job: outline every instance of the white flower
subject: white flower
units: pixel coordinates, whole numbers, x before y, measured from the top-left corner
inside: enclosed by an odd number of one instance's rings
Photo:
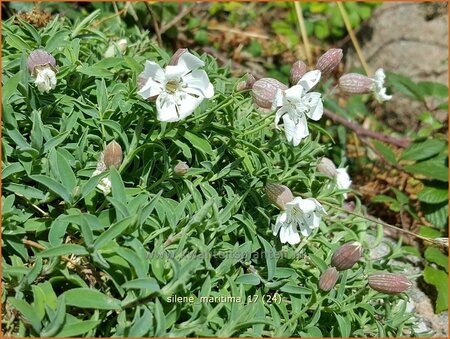
[[[97,188],[101,190],[102,191],[104,195],[108,195],[111,191],[112,189],[112,184],[110,179],[108,178],[110,177],[105,177],[101,179],[97,185]],[[95,170],[92,175],[93,176],[100,174],[103,171]]]
[[[41,93],[48,92],[56,87],[56,85],[57,81],[55,72],[49,67],[45,67],[38,69],[36,72],[36,77],[35,82],[34,82],[38,89]]]
[[[347,172],[347,169],[345,168],[339,168],[337,169],[336,170],[336,184],[337,188],[342,189],[346,189],[350,188],[352,182]],[[344,193],[343,195],[346,200],[347,197],[347,193]]]
[[[272,105],[272,109],[278,109],[275,118],[275,126],[277,127],[281,117],[283,118],[285,133],[287,140],[295,146],[299,144],[302,139],[309,135],[306,116],[316,121],[322,117],[323,111],[323,104],[321,98],[321,94],[317,92],[306,93],[311,89],[319,82],[321,75],[320,70],[315,70],[306,73],[299,81],[296,85],[286,90],[278,90]]]
[[[374,95],[377,101],[381,102],[386,101],[392,99],[392,95],[387,95],[386,93],[386,89],[384,86],[385,75],[384,70],[381,68],[376,71],[374,76],[373,77],[375,88],[373,89]]]
[[[276,222],[272,229],[275,236],[279,233],[281,242],[284,243],[288,242],[291,246],[300,242],[300,236],[297,229],[300,229],[300,233],[305,237],[309,236],[313,230],[319,226],[321,219],[321,215],[326,213],[321,204],[316,199],[312,198],[303,199],[300,197],[296,197],[290,202],[286,203],[286,210],[281,213],[277,218]]]
[[[140,74],[139,78],[143,85],[137,93],[145,99],[156,97],[157,116],[158,120],[166,122],[172,122],[182,120],[191,114],[205,98],[211,98],[214,94],[214,89],[205,71],[196,69],[204,66],[204,62],[189,52],[185,52],[180,56],[176,65],[167,65],[164,71],[157,63],[150,61],[146,61],[144,72]]]

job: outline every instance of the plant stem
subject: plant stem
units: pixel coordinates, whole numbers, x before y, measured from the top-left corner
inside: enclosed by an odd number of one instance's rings
[[[444,247],[448,248],[448,244],[444,243],[440,241],[436,241],[435,239],[428,238],[412,232],[390,224],[378,219],[360,214],[340,207],[326,201],[320,200],[322,199],[317,199],[320,203],[326,205],[335,209],[342,212],[358,217],[365,219],[374,223],[382,225],[382,226],[397,230],[398,231],[412,236],[436,245],[440,247]],[[304,194],[298,194],[304,196]]]
[[[312,57],[311,48],[309,42],[309,41],[306,30],[305,23],[300,2],[295,1],[294,4],[295,9],[302,37],[304,44],[307,60],[310,65],[312,64]]]
[[[268,121],[261,125],[253,129],[240,134],[241,137],[244,136],[257,132],[263,129],[272,124],[272,120],[268,120]],[[255,125],[259,125],[262,121],[263,123],[268,118],[271,116],[267,116],[255,123]]]
[[[370,69],[366,61],[359,44],[358,40],[357,40],[353,30],[347,13],[345,9],[345,8],[341,2],[336,3],[340,12],[345,25],[349,35],[351,39],[357,54],[363,68],[364,68],[366,75],[371,76],[372,74]]]
[[[379,140],[396,146],[401,148],[405,148],[409,146],[411,142],[411,139],[405,138],[400,139],[396,138],[377,132],[366,129],[346,119],[327,109],[324,109],[324,114],[332,120],[339,123],[352,130],[359,136],[365,136]]]

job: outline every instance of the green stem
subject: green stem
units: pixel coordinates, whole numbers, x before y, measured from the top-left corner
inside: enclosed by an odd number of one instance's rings
[[[244,136],[254,133],[255,133],[271,125],[274,122],[271,120],[267,120],[267,118],[272,118],[269,116],[267,116],[262,119],[254,124],[255,125],[257,125],[266,120],[268,121],[265,123],[253,129],[240,134],[241,137]]]

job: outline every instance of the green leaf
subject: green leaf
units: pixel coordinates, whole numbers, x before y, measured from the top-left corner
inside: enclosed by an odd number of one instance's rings
[[[434,247],[428,247],[425,252],[425,259],[438,265],[444,268],[447,273],[448,271],[448,256],[444,255],[438,248]]]
[[[122,287],[126,289],[149,289],[153,292],[156,292],[160,290],[160,288],[155,278],[142,278],[141,279],[137,279],[129,281],[123,284]]]
[[[6,80],[3,86],[2,87],[2,102],[5,103],[9,102],[10,97],[11,97],[16,90],[22,76],[22,71],[19,71],[18,73]]]
[[[281,291],[290,294],[301,294],[308,295],[312,293],[312,292],[309,288],[301,287],[294,285],[290,284],[286,284],[280,288]]]
[[[437,228],[446,228],[448,224],[448,202],[444,202],[439,204],[433,204],[421,203],[422,210],[425,214],[425,218],[430,222]]]
[[[94,249],[97,251],[102,248],[106,245],[111,241],[120,235],[130,226],[136,221],[136,216],[131,216],[117,222],[110,226],[110,228],[101,234],[96,240],[94,244]]]
[[[58,303],[57,308],[55,314],[48,324],[42,331],[40,334],[40,336],[45,338],[49,337],[53,337],[62,327],[64,323],[66,315],[66,307],[65,298],[64,294],[59,298],[58,299]]]
[[[71,198],[70,194],[63,185],[58,182],[52,178],[48,177],[44,175],[32,175],[29,177],[33,180],[42,184],[62,198],[67,202],[71,202]]]
[[[4,189],[9,191],[13,193],[21,194],[22,195],[27,199],[37,199],[42,200],[46,198],[46,196],[42,191],[27,185],[18,184],[12,183],[9,184],[3,187]]]
[[[75,175],[66,158],[58,151],[57,153],[58,169],[60,177],[61,180],[64,187],[67,191],[72,193],[77,183],[77,181]]]
[[[61,331],[56,334],[55,337],[61,338],[70,337],[76,337],[81,335],[95,328],[100,322],[101,321],[93,320],[89,320],[85,321],[78,321],[74,323],[65,325],[61,330]]]
[[[94,309],[113,310],[121,310],[120,301],[116,299],[106,295],[94,289],[86,288],[75,288],[64,292],[66,300],[66,305],[74,306],[80,308]]]
[[[428,178],[435,179],[441,181],[448,182],[448,167],[444,166],[441,162],[433,160],[429,160],[424,162],[420,162],[413,165],[405,166],[404,168],[407,172],[415,174],[419,174],[423,175]]]
[[[96,18],[101,12],[101,11],[102,10],[98,9],[96,10],[90,14],[85,18],[74,28],[72,32],[71,37],[73,39],[83,30],[87,28]]]
[[[432,96],[444,98],[448,98],[448,88],[447,86],[440,83],[427,81],[423,81],[418,83],[419,87],[425,96]]]
[[[260,284],[260,279],[257,275],[250,273],[249,274],[245,274],[241,275],[235,280],[236,284],[253,285],[255,286]]]
[[[51,35],[46,44],[45,49],[47,52],[51,53],[57,48],[62,46],[62,44],[70,32],[67,30],[60,30]]]
[[[184,137],[191,143],[193,147],[197,149],[203,153],[208,155],[212,155],[213,153],[211,146],[208,141],[202,138],[201,138],[194,134],[186,130],[183,134]]]
[[[434,139],[430,139],[423,142],[416,142],[412,143],[409,147],[404,150],[402,154],[400,159],[405,160],[422,160],[430,157],[437,154],[444,149],[446,143],[440,140]]]
[[[336,319],[338,322],[340,333],[341,334],[340,337],[349,337],[351,333],[351,323],[348,319],[337,314],[334,314]]]
[[[439,313],[448,310],[448,274],[441,270],[436,269],[429,266],[426,266],[424,270],[423,275],[425,282],[435,286],[437,290],[436,313]]]
[[[267,266],[268,273],[268,277],[267,278],[269,281],[273,279],[275,273],[277,262],[276,251],[263,237],[259,236],[258,237],[259,239],[262,243],[264,248],[264,252]]]
[[[72,254],[77,255],[87,255],[90,253],[83,246],[75,244],[62,244],[64,245],[55,246],[50,248],[43,251],[38,254],[41,257],[46,257],[63,256]]]
[[[24,318],[26,318],[36,332],[39,333],[41,329],[42,326],[38,316],[33,307],[23,300],[15,298],[7,298],[8,302],[16,309],[21,313]]]
[[[389,163],[394,164],[398,163],[397,162],[396,157],[394,153],[391,149],[391,148],[386,145],[383,143],[377,141],[373,141],[373,143],[375,147]]]
[[[419,201],[429,203],[431,204],[440,203],[448,200],[448,189],[446,188],[431,187],[425,186],[424,189],[417,194],[417,197]]]

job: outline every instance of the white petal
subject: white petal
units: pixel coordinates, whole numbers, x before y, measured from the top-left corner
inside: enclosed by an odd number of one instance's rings
[[[282,226],[280,230],[280,240],[283,244],[287,242],[290,235],[289,227]]]
[[[203,97],[195,97],[189,94],[187,94],[179,103],[178,107],[179,119],[177,120],[181,120],[185,118],[194,112],[194,111],[200,104],[204,99]]]
[[[183,79],[184,84],[188,86],[189,88],[193,88],[199,90],[205,98],[210,98],[214,95],[214,91],[213,87],[208,78],[207,73],[203,70],[195,70],[190,73],[184,76]]]
[[[305,219],[305,222],[303,222],[299,225],[301,233],[304,237],[305,237],[309,236],[312,232],[312,227],[311,229],[312,223],[312,221],[308,223],[307,223]]]
[[[149,78],[141,89],[137,92],[142,98],[147,99],[151,97],[157,96],[163,91],[163,87],[160,83],[155,81],[151,78]]]
[[[168,95],[167,93],[163,93],[156,98],[157,118],[158,120],[164,122],[172,122],[179,121],[180,119],[176,104],[174,99],[172,95]]]
[[[38,89],[41,93],[48,92],[56,87],[56,85],[57,81],[55,72],[49,67],[45,67],[37,72],[35,83]]]
[[[320,214],[319,214],[315,212],[314,211],[313,216],[312,228],[316,228],[319,227],[321,219],[321,218]]]
[[[284,103],[288,102],[294,104],[299,104],[303,101],[302,98],[304,91],[303,87],[299,85],[295,85],[285,91],[285,94]]]
[[[304,199],[300,202],[298,204],[299,207],[304,214],[313,213],[311,212],[315,211],[317,206],[314,200],[316,199],[306,198],[308,199]]]
[[[185,68],[177,65],[175,66],[171,65],[167,65],[165,69],[165,76],[166,80],[179,80],[185,75],[190,71]]]
[[[339,168],[337,169],[336,170],[337,174],[336,175],[336,183],[338,188],[341,189],[348,189],[351,185],[352,181],[351,181],[346,169],[344,168]]]
[[[290,117],[289,114],[284,114],[283,117],[284,126],[286,138],[290,143],[291,141],[294,146],[300,145],[299,144],[303,138],[309,135],[306,119],[304,115],[300,119],[299,123],[296,124]]]
[[[297,84],[298,85],[302,86],[304,88],[305,92],[308,91],[316,85],[320,80],[321,76],[321,72],[319,70],[315,70],[305,73],[302,77]]]
[[[283,106],[284,91],[280,89],[277,89],[274,99],[272,103],[272,110],[276,110],[279,107]]]
[[[158,64],[152,61],[150,61],[146,60],[144,71],[138,76],[147,80],[151,78],[158,82],[162,83],[163,82],[165,78],[164,71]]]
[[[278,215],[276,222],[272,227],[273,234],[275,237],[278,233],[283,224],[284,223],[280,220],[282,216],[285,213]]]
[[[300,243],[300,237],[297,230],[296,229],[294,225],[292,225],[287,229],[289,230],[289,234],[287,240],[289,244],[294,245]]]
[[[192,54],[188,52],[184,52],[179,58],[177,65],[181,66],[190,71],[200,67],[203,67],[205,65],[204,62],[197,57]]]
[[[283,117],[283,114],[287,113],[287,110],[283,107],[282,107],[276,111],[275,118],[275,126],[278,130],[279,129],[278,127],[279,121],[281,117],[282,115]]]
[[[304,104],[310,108],[306,113],[308,117],[315,121],[317,121],[322,117],[323,113],[323,104],[321,98],[321,94],[317,92],[311,92],[303,96],[302,100]]]
[[[373,78],[375,86],[374,93],[376,100],[380,102],[387,101],[391,99],[392,99],[392,95],[387,95],[386,93],[386,89],[384,86],[385,75],[384,70],[381,68],[376,71],[374,76]]]

